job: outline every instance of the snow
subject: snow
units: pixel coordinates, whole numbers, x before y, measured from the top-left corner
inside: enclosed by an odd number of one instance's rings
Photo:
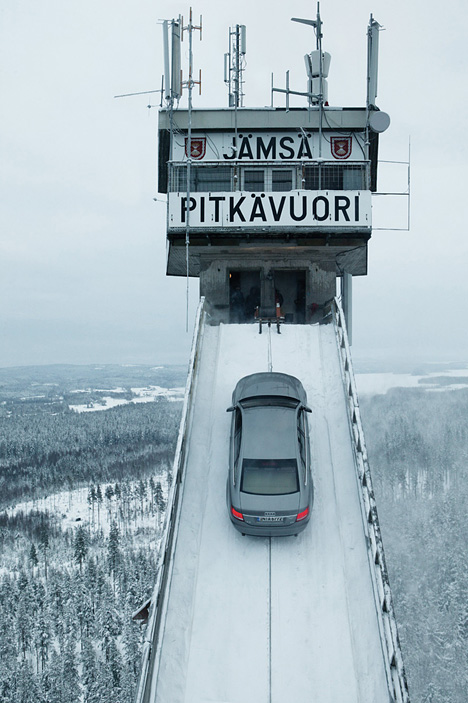
[[[32,511],[46,512],[55,517],[62,531],[69,529],[74,529],[81,525],[86,526],[92,521],[91,509],[88,503],[88,487],[84,486],[79,488],[56,493],[37,499],[20,502],[4,511],[11,516],[21,512],[28,514]],[[111,501],[110,508],[107,500],[104,496],[108,485],[114,486],[116,482],[100,484],[103,499],[100,510],[99,526],[102,530],[104,535],[108,535],[112,520],[115,516],[116,507],[115,500]],[[149,514],[139,518],[135,529],[148,528],[155,528],[155,517]],[[168,488],[166,473],[154,476],[155,480],[161,483],[164,497],[166,497]],[[94,506],[94,525],[98,523],[97,512],[97,504]],[[133,481],[128,483],[130,490],[137,487],[138,481]]]
[[[138,396],[133,402],[145,402],[152,401],[157,397],[165,397],[170,400],[179,400],[183,399],[185,388],[181,387],[177,388],[166,388],[158,386],[150,386],[146,388],[131,388],[132,392]]]
[[[122,405],[126,405],[130,403],[139,403],[154,402],[156,398],[163,397],[172,402],[183,400],[184,388],[165,388],[158,386],[149,386],[144,388],[132,388],[131,391],[136,396],[131,399],[121,398],[116,398],[112,396],[102,396],[96,404],[92,403],[88,404],[83,403],[79,404],[70,404],[69,408],[77,412],[91,412],[103,410]],[[118,388],[111,390],[107,390],[107,392],[118,393],[125,393],[125,389]],[[76,393],[87,391],[74,391]]]
[[[393,388],[420,388],[430,391],[441,391],[462,389],[468,387],[468,369],[449,369],[444,371],[433,372],[423,375],[415,375],[407,373],[364,373],[356,374],[356,380],[359,396],[385,394],[389,390]],[[442,378],[446,381],[442,385],[438,385],[435,381]],[[464,382],[456,382],[465,378]]]
[[[77,405],[73,404],[69,404],[69,408],[74,411],[80,413],[91,412],[109,409],[109,408],[127,404],[131,401],[125,399],[121,399],[110,397],[103,397],[99,400],[101,404],[96,404],[92,403],[88,405],[81,404]]]
[[[385,394],[390,389],[398,387],[406,388],[413,387],[420,387],[419,379],[422,377],[409,374],[383,373],[369,373],[367,374],[356,374],[356,383],[359,396]]]
[[[20,512],[27,514],[33,510],[47,512],[58,517],[61,521],[64,530],[77,524],[81,520],[84,522],[88,517],[89,510],[87,500],[88,490],[87,486],[69,491],[64,491],[57,493],[38,499],[25,501],[15,504],[15,506],[6,510],[9,515],[14,515]],[[101,489],[105,489],[104,484]]]
[[[223,325],[205,328],[190,436],[182,507],[166,618],[164,622],[159,672],[152,682],[151,703],[208,703],[282,703],[294,700],[313,700],[319,703],[382,701],[389,699],[385,668],[366,545],[337,348],[333,326],[285,326],[281,335],[271,332],[273,370],[296,375],[305,386],[313,413],[310,417],[315,498],[310,525],[296,538],[267,538],[243,537],[229,522],[225,498],[230,417],[226,412],[235,383],[246,374],[268,370],[268,330],[259,336],[256,325]]]
[[[468,385],[468,383],[458,384],[455,383],[445,386],[428,387],[427,390],[429,392],[440,392],[453,391],[458,390],[467,389]]]

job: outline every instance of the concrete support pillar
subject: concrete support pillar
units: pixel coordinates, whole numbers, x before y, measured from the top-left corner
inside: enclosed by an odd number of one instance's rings
[[[264,274],[261,281],[261,296],[262,304],[263,308],[270,309],[275,309],[275,285],[273,273],[272,269],[264,269]]]
[[[352,275],[344,271],[342,281],[342,297],[343,309],[345,317],[348,335],[349,344],[352,345]]]

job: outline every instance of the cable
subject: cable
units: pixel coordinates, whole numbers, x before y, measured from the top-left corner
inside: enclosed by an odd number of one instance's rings
[[[333,127],[327,117],[326,111],[324,111],[324,115],[326,123],[329,128],[337,133],[337,134],[345,136],[349,136],[349,132],[350,131],[346,132],[341,131],[335,127]],[[358,133],[354,133],[355,137],[356,135],[356,140],[361,150],[364,157],[366,157],[366,155],[365,151],[358,138],[360,136]],[[329,143],[331,143],[331,139],[327,139],[325,135],[323,135],[323,139]]]
[[[273,370],[272,359],[272,355],[271,334],[271,326],[269,323],[268,328],[268,372],[272,372]]]

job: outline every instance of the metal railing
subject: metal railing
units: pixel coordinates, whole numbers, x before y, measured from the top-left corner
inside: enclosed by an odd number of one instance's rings
[[[188,437],[187,432],[190,425],[194,394],[199,364],[199,354],[203,335],[205,316],[204,298],[201,298],[196,317],[190,360],[182,413],[173,465],[172,480],[168,498],[163,534],[158,556],[156,571],[156,581],[152,596],[148,622],[142,649],[142,666],[137,690],[136,703],[148,703],[152,678],[159,661],[161,627],[167,606],[166,594],[172,571],[175,542],[177,535],[181,503],[184,484],[182,480],[185,468]]]
[[[257,162],[226,164],[226,162],[216,162],[192,163],[190,171],[190,189],[191,193],[202,192],[234,192],[238,191],[257,192],[285,192],[302,189],[309,190],[350,190],[355,191],[370,190],[370,171],[368,162],[347,162],[341,165],[334,162],[325,162],[313,164],[304,162]],[[187,164],[183,162],[170,162],[169,168],[168,192],[187,192]]]
[[[389,684],[392,690],[393,700],[397,703],[409,703],[409,695],[406,675],[404,667],[385,558],[377,510],[361,418],[344,314],[339,300],[335,298],[331,305],[331,309],[340,357],[344,385],[358,481],[360,488],[360,495],[364,526],[368,548],[369,563],[373,580],[374,591],[384,642],[386,648]]]

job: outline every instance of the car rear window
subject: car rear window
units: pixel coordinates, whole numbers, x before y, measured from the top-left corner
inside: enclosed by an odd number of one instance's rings
[[[281,495],[294,493],[299,491],[297,463],[296,459],[244,459],[243,464],[241,486],[240,490],[245,493],[261,495]]]
[[[243,408],[262,407],[266,407],[270,406],[281,407],[296,408],[300,401],[294,398],[282,396],[253,396],[255,397],[245,398],[240,401]]]

